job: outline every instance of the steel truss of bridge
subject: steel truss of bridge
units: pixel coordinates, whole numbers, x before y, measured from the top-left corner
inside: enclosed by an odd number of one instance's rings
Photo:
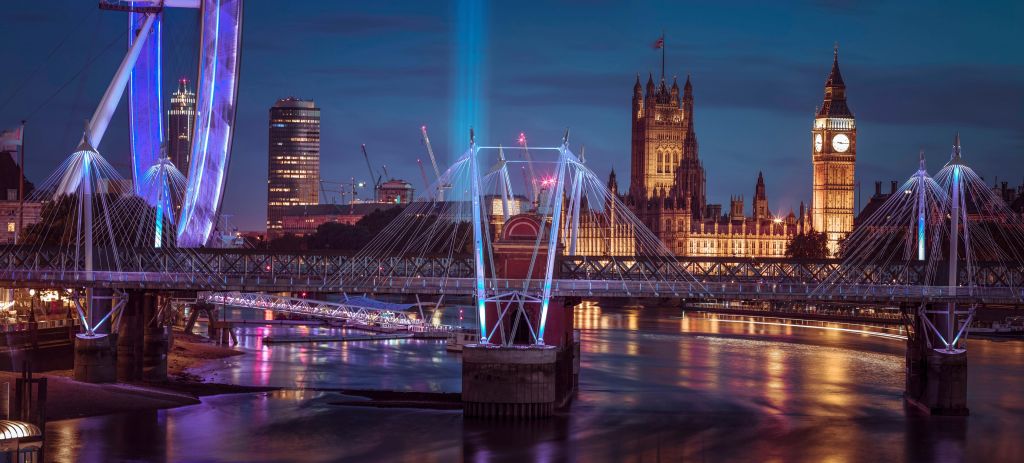
[[[724,258],[679,258],[679,264],[692,278],[655,261],[623,258],[562,257],[553,286],[554,295],[594,297],[668,297],[728,299],[821,300],[880,302],[940,302],[1012,304],[1024,303],[1024,268],[976,262],[970,275],[962,268],[960,281],[974,281],[975,285],[957,287],[920,285],[930,269],[923,263],[846,268],[837,260],[736,259]],[[66,251],[10,247],[0,250],[0,285],[23,287],[102,287],[205,291],[297,291],[371,293],[476,294],[472,256],[411,258],[361,259],[339,254],[306,254],[244,250],[202,249],[139,253],[133,262],[120,262],[119,269],[96,268],[91,274],[78,270],[85,267]],[[506,292],[511,289],[537,291],[542,280],[486,280],[489,293]],[[854,283],[821,287],[834,272],[846,272],[843,281]]]
[[[411,317],[407,311],[408,305],[400,307],[380,307],[379,303],[374,306],[355,301],[330,302],[257,293],[227,292],[200,292],[195,301],[212,304],[253,309],[271,310],[280,313],[285,313],[331,320],[338,320],[357,325],[407,329],[423,331],[450,331],[451,327],[444,325],[433,326],[425,324],[423,320]]]

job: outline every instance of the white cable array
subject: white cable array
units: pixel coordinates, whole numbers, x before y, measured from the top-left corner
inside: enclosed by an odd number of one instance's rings
[[[476,147],[468,151],[364,248],[326,286],[326,290],[391,286],[396,280],[412,286],[427,278],[445,285],[446,280],[475,278],[474,226],[480,227],[483,238],[482,252],[486,284],[481,299],[499,305],[499,317],[510,316],[512,333],[522,324],[527,326],[534,342],[543,338],[544,315],[525,315],[523,304],[545,303],[552,287],[544,275],[559,280],[559,260],[545,252],[553,241],[560,253],[589,267],[603,269],[594,279],[618,280],[623,290],[657,294],[657,288],[669,286],[665,283],[686,283],[707,292],[668,249],[568,147],[527,149],[524,145],[516,147]],[[533,276],[512,284],[498,268],[493,243],[504,235],[506,222],[524,214],[534,217],[540,228],[537,235],[520,244],[530,255],[525,275]],[[472,155],[480,167],[479,198],[481,223],[474,225]],[[521,182],[511,177],[523,175]]]
[[[74,288],[79,281],[85,286],[110,283],[129,285],[133,283],[158,283],[171,276],[195,281],[198,287],[214,287],[220,283],[219,276],[200,266],[166,268],[163,264],[183,261],[202,262],[194,249],[176,247],[174,227],[175,218],[185,186],[183,175],[167,159],[147,170],[145,191],[152,193],[145,198],[137,196],[133,187],[95,150],[84,144],[66,159],[27,199],[28,203],[39,203],[41,207],[40,222],[24,227],[19,244],[0,248],[5,263],[16,267],[0,269],[13,272],[42,272],[57,273],[54,281],[61,281],[67,288]],[[93,329],[91,317],[84,317],[87,330]],[[119,302],[115,308],[125,305]]]
[[[957,143],[950,162],[932,178],[927,175],[923,166],[912,176],[841,243],[842,264],[811,293],[818,297],[835,295],[859,285],[921,286],[943,288],[971,288],[979,286],[998,286],[1013,289],[1021,286],[1020,277],[1024,263],[1024,221],[1009,209],[1005,202],[995,194],[973,170],[964,164]],[[957,271],[951,280],[949,273],[951,249],[950,240],[956,236]],[[955,186],[960,204],[953,204]],[[957,223],[956,233],[952,233],[952,223]]]

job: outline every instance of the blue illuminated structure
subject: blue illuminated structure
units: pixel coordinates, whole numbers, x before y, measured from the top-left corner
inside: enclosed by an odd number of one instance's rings
[[[481,196],[478,151],[472,136],[468,153],[470,165],[471,201],[473,226],[474,254],[474,263],[476,279],[478,320],[480,326],[481,340],[485,345],[488,339],[486,325],[486,298],[484,266],[484,243],[482,229],[484,225],[481,212]],[[485,244],[489,246],[490,242]]]
[[[552,189],[549,204],[554,205],[551,219],[545,276],[542,292],[541,313],[537,340],[537,344],[544,344],[544,336],[551,293],[556,250],[559,234],[561,230],[562,207],[565,187],[566,163],[576,159],[568,149],[567,135],[559,151],[559,161],[557,165],[557,179],[555,185]],[[575,198],[571,199],[575,202]]]
[[[925,161],[924,151],[921,150],[919,160],[919,170],[917,174],[917,186],[918,190],[917,207],[917,242],[918,260],[923,262],[926,258],[925,248],[926,234],[926,215],[927,205],[926,198],[927,182],[928,178]]]
[[[537,287],[506,288],[495,270],[493,245],[490,235],[489,214],[493,213],[493,201],[501,200],[502,219],[507,222],[513,214],[518,214],[521,206],[512,206],[512,200],[521,201],[527,196],[515,194],[508,172],[508,163],[520,164],[527,161],[506,159],[502,146],[479,146],[472,137],[470,147],[460,159],[468,162],[468,189],[472,223],[476,302],[482,344],[489,344],[502,327],[502,320],[521,319],[527,326],[533,343],[543,345],[555,275],[556,257],[563,239],[574,242],[578,228],[579,212],[573,205],[581,204],[581,197],[587,193],[583,190],[584,176],[591,182],[593,173],[585,172],[585,166],[568,147],[568,130],[561,146],[532,148],[536,151],[558,151],[557,159],[543,162],[552,168],[553,177],[546,191],[545,205],[532,211],[538,216],[540,228],[527,274],[532,274],[535,267],[543,270],[543,279]],[[496,152],[498,163],[485,175],[481,175],[480,165],[482,152]],[[540,308],[538,316],[525,313],[526,304],[537,304]],[[487,304],[492,304],[497,309],[496,318],[488,320]],[[498,335],[504,345],[513,343],[511,336],[504,332]],[[569,214],[563,217],[565,207],[573,208]],[[539,249],[549,250],[540,258]],[[492,275],[486,274],[489,261]]]
[[[140,54],[132,70],[128,87],[129,130],[132,161],[132,178],[136,194],[140,196],[145,196],[143,177],[148,169],[159,161],[161,147],[164,141],[162,101],[161,49],[162,33],[162,13],[155,13],[156,18],[147,37],[136,37],[136,31],[148,14],[131,11],[129,15],[129,48],[137,39],[142,41]]]
[[[453,61],[455,66],[453,78],[452,100],[452,115],[450,129],[450,141],[458,146],[458,141],[464,139],[465,130],[470,127],[474,128],[478,136],[483,133],[483,139],[488,139],[488,130],[484,116],[486,112],[483,87],[486,77],[484,62],[484,51],[486,47],[486,36],[485,31],[487,2],[483,0],[457,0],[455,7],[455,43]]]
[[[186,189],[179,219],[171,222],[177,224],[177,244],[181,247],[196,247],[205,245],[212,233],[222,202],[233,134],[239,69],[243,0],[197,0],[201,18],[200,63],[197,93],[197,114]],[[137,194],[147,199],[162,215],[172,213],[168,204],[158,204],[158,199],[167,200],[167,196],[161,194],[167,186],[164,182],[147,182],[142,179],[150,168],[161,162],[161,149],[163,141],[161,74],[161,14],[146,11],[130,13],[130,24],[134,29],[142,18],[155,15],[157,19],[145,40],[137,62],[132,70],[129,101],[133,178]],[[163,221],[158,219],[158,228]]]
[[[201,9],[202,27],[200,69],[197,92],[197,114],[188,179],[181,219],[178,224],[178,247],[198,247],[206,244],[216,222],[223,196],[234,126],[241,40],[242,12],[242,0],[203,0]]]

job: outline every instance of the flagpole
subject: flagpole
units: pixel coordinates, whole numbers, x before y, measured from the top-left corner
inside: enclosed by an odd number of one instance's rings
[[[661,78],[663,82],[665,78],[665,48],[666,50],[665,35],[664,31],[663,29],[662,40],[662,61]]]
[[[24,181],[25,177],[24,173],[25,129],[26,120],[21,120],[21,128],[19,150],[19,210],[18,227],[15,233],[15,245],[19,244],[23,226],[24,208]]]

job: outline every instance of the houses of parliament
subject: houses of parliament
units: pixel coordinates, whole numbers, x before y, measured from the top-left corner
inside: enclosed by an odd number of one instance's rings
[[[854,167],[856,155],[856,121],[846,102],[845,84],[840,73],[837,49],[825,84],[823,101],[813,120],[810,140],[813,169],[813,195],[809,208],[801,203],[799,212],[790,211],[786,216],[775,216],[770,208],[763,174],[759,173],[754,186],[752,214],[746,215],[744,196],[731,196],[727,212],[718,204],[709,204],[706,195],[706,174],[699,155],[699,146],[695,130],[693,88],[688,76],[681,92],[675,78],[669,87],[663,76],[657,85],[651,76],[643,87],[638,76],[633,88],[632,103],[631,183],[621,199],[675,255],[707,257],[784,257],[788,243],[795,235],[813,230],[826,233],[829,251],[835,254],[840,239],[852,230],[854,211]],[[609,188],[617,192],[618,186],[613,171],[609,179]]]

